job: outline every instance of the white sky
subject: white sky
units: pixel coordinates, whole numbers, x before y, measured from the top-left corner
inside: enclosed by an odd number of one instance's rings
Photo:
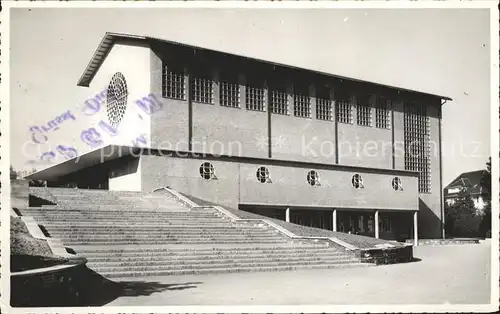
[[[23,156],[21,146],[30,139],[29,126],[43,125],[69,108],[82,103],[96,92],[76,85],[79,78],[106,31],[154,36],[208,48],[391,85],[449,96],[454,99],[443,106],[443,185],[445,186],[459,173],[483,168],[490,154],[490,66],[489,11],[480,9],[320,9],[113,9],[12,9],[11,16],[10,110],[11,114],[11,162],[16,170],[31,169],[25,162],[37,156]]]

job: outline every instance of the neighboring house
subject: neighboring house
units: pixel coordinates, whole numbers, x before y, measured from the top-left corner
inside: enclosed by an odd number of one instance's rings
[[[477,214],[482,214],[486,203],[483,197],[481,182],[481,179],[486,171],[484,170],[477,170],[479,171],[466,172],[461,174],[448,185],[444,190],[444,197],[446,204],[450,205],[454,204],[459,192],[462,190],[469,192],[472,199],[474,203]]]

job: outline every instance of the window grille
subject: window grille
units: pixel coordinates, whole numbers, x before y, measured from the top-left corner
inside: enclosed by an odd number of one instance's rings
[[[323,86],[316,88],[316,118],[319,120],[331,121],[333,117],[332,109],[332,103],[330,95],[330,91],[328,87]]]
[[[431,193],[430,151],[429,141],[430,141],[429,119],[427,116],[425,105],[414,103],[405,103],[404,110],[404,136],[405,158],[405,170],[416,171],[419,173],[419,193]]]
[[[352,178],[352,185],[357,189],[359,189],[364,188],[362,176],[358,174],[354,174]]]
[[[337,121],[341,123],[352,124],[353,122],[353,110],[351,102],[348,95],[343,95],[339,97],[336,96],[336,102],[335,100],[336,108],[336,117]]]
[[[308,183],[312,186],[316,186],[319,185],[319,175],[316,171],[312,170],[310,171],[309,171],[307,175],[307,179]]]
[[[163,68],[163,96],[168,98],[184,100],[185,98],[185,81],[184,70],[174,69],[165,65]]]
[[[214,167],[211,163],[207,162],[204,162],[200,167],[200,173],[201,177],[207,180],[213,179],[215,178]]]
[[[259,167],[256,173],[257,178],[259,182],[264,183],[269,183],[270,181],[269,170],[265,167]]]
[[[372,124],[372,117],[371,106],[369,102],[369,98],[366,96],[364,97],[360,97],[357,101],[357,125],[364,126],[371,126]]]
[[[377,97],[376,104],[376,127],[379,128],[389,129],[390,127],[390,101],[387,99],[383,97]]]
[[[398,177],[394,177],[392,181],[392,186],[395,191],[402,191],[403,189],[401,179]]]
[[[298,117],[309,118],[311,117],[311,103],[310,99],[309,92],[306,87],[305,89],[301,90],[294,91],[294,116]]]
[[[220,80],[220,105],[228,107],[239,108],[240,93],[239,89],[239,85],[237,80]]]
[[[213,78],[208,75],[193,75],[192,80],[192,98],[194,102],[204,103],[211,104],[213,103]]]
[[[285,86],[280,86],[282,87],[276,87],[272,88],[271,93],[271,99],[270,103],[271,107],[271,112],[276,114],[287,115],[289,114],[289,107],[288,94]]]
[[[265,111],[265,103],[266,103],[264,86],[263,82],[258,83],[258,82],[253,81],[247,82],[246,87],[246,108],[249,110],[261,111]]]

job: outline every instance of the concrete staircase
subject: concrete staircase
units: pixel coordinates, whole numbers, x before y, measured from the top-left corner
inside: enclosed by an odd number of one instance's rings
[[[30,193],[38,199],[47,200],[58,205],[41,205],[37,207],[28,207],[20,210],[23,215],[34,217],[39,224],[43,226],[51,237],[59,238],[67,246],[88,259],[88,267],[107,277],[120,277],[206,273],[257,271],[271,271],[316,268],[326,268],[368,265],[352,254],[339,247],[332,247],[328,242],[294,241],[265,224],[257,222],[234,223],[212,208],[188,208],[174,196],[163,192],[156,193],[122,192],[53,188],[30,188]]]

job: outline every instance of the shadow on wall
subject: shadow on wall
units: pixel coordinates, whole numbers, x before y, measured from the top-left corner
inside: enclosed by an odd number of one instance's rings
[[[419,238],[425,239],[434,238],[442,238],[442,221],[430,208],[423,200],[419,198],[418,228]]]
[[[32,285],[24,285],[17,290],[13,290],[11,294],[11,305],[14,307],[67,307],[90,306],[102,306],[107,304],[120,297],[148,296],[157,293],[168,291],[191,289],[197,288],[203,282],[170,283],[166,283],[142,281],[121,281],[115,282],[106,278],[86,267],[81,267],[72,274],[72,280],[70,286],[56,287],[41,287],[35,290]]]

